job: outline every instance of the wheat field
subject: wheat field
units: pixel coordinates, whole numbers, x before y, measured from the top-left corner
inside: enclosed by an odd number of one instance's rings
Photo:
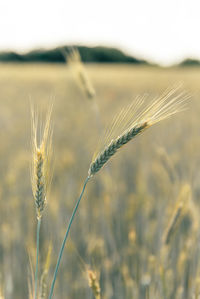
[[[92,65],[86,66],[87,73],[93,84],[96,94],[95,99],[89,99],[74,79],[69,67],[65,65],[55,65],[26,64],[22,65],[2,64],[0,68],[0,152],[1,156],[0,163],[0,298],[11,299],[28,298],[28,287],[31,283],[35,265],[36,230],[37,220],[31,184],[31,116],[30,107],[32,103],[42,118],[48,107],[53,103],[52,119],[53,133],[53,170],[52,182],[42,220],[40,240],[39,277],[44,273],[46,257],[51,243],[52,249],[46,281],[47,291],[43,298],[47,298],[59,250],[74,204],[80,193],[94,152],[103,131],[114,115],[138,95],[147,94],[149,99],[156,97],[168,87],[180,82],[191,97],[186,111],[179,113],[155,126],[134,140],[111,160],[88,184],[87,189],[70,232],[70,238],[64,252],[55,287],[54,299],[63,299],[94,298],[87,273],[96,273],[101,296],[95,298],[110,299],[200,299],[199,231],[200,170],[200,68],[174,68],[140,67],[125,65]]]

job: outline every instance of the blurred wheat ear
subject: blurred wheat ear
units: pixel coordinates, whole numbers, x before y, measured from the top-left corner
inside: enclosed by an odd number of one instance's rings
[[[52,133],[51,122],[52,105],[48,111],[44,125],[40,124],[38,129],[38,118],[33,108],[31,109],[32,115],[32,143],[33,151],[32,170],[32,174],[31,176],[32,180],[32,184],[33,196],[35,201],[37,218],[37,232],[36,237],[37,239],[36,254],[35,283],[35,287],[34,296],[35,299],[37,298],[37,289],[38,271],[39,249],[39,239],[41,220],[42,216],[46,203],[47,192],[51,181],[52,173],[50,168],[51,164],[52,150]],[[39,132],[42,132],[41,136],[37,136]]]
[[[4,299],[3,290],[2,286],[0,286],[0,299]]]
[[[47,278],[50,265],[51,257],[52,248],[51,243],[49,246],[47,255],[43,271],[41,276],[40,283],[40,290],[39,299],[43,299],[47,298]]]
[[[28,297],[29,299],[33,299],[35,295],[34,294],[34,286],[35,280],[33,268],[32,261],[30,256],[28,253],[29,257],[29,264],[28,273],[29,271],[28,280]]]
[[[180,190],[177,201],[176,202],[167,226],[165,231],[163,235],[162,245],[160,253],[160,266],[159,268],[162,279],[163,286],[163,290],[166,295],[167,291],[167,287],[165,283],[167,272],[169,265],[170,249],[171,249],[170,245],[172,244],[172,240],[174,236],[175,232],[178,228],[180,224],[182,217],[186,214],[184,213],[189,212],[189,207],[191,200],[191,186],[188,184],[183,184],[183,185]],[[183,249],[180,255],[180,261],[184,264],[187,257],[187,253],[186,255],[185,249]],[[192,232],[191,230],[191,235],[197,236]],[[180,267],[180,263],[179,264],[179,269]],[[181,275],[182,277],[182,272]]]
[[[95,98],[96,94],[95,90],[90,79],[86,70],[83,63],[82,63],[80,54],[77,48],[73,48],[68,52],[63,51],[63,56],[64,54],[65,59],[72,70],[72,71],[74,74],[80,87],[81,87],[85,94],[88,99],[91,100]]]
[[[171,216],[171,217],[163,237],[163,245],[169,245],[169,244],[176,229],[178,224],[182,217],[184,212],[188,205],[189,200],[190,202],[191,192],[191,188],[189,184],[184,184],[181,189],[178,198],[177,202],[172,215]]]
[[[108,131],[100,144],[99,148],[94,155],[93,160],[90,166],[88,174],[90,177],[97,173],[106,163],[122,146],[126,144],[138,135],[142,133],[146,129],[159,122],[171,116],[172,115],[185,109],[185,105],[188,99],[189,99],[189,95],[184,92],[180,92],[178,87],[167,90],[159,97],[148,104],[145,105],[144,97],[135,99],[132,104],[122,111],[114,121],[111,127]]]
[[[87,271],[89,287],[90,287],[92,291],[95,298],[96,299],[101,299],[101,295],[100,294],[101,290],[100,288],[98,276],[96,272],[88,269]]]
[[[102,134],[102,126],[101,117],[98,105],[96,99],[96,92],[93,84],[89,76],[85,66],[81,59],[81,56],[77,48],[72,47],[71,49],[67,51],[64,49],[61,50],[63,55],[73,74],[80,88],[83,90],[84,94],[88,100],[90,100],[92,112],[92,117],[94,117],[98,129],[98,133]]]

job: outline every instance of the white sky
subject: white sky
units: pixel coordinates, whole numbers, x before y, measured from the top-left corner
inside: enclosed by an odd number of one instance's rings
[[[0,50],[8,49],[23,50],[28,50],[37,47],[48,47],[60,45],[76,43],[90,45],[102,45],[115,46],[120,48],[131,55],[147,59],[164,64],[174,63],[186,57],[195,57],[200,58],[200,0],[101,0],[22,0],[0,0]]]

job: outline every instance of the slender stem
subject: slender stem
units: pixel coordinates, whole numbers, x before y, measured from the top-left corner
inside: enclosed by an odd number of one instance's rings
[[[85,181],[84,184],[82,191],[75,206],[70,219],[62,244],[59,254],[55,270],[53,280],[51,286],[49,298],[50,299],[52,298],[54,287],[57,275],[58,270],[62,256],[63,252],[68,236],[72,223],[78,208],[83,195],[87,184],[90,178],[89,176],[88,176]]]
[[[36,257],[36,262],[35,277],[35,296],[34,294],[35,299],[37,299],[37,288],[38,272],[38,268],[39,252],[39,236],[40,232],[41,218],[39,218],[37,222],[37,242]]]

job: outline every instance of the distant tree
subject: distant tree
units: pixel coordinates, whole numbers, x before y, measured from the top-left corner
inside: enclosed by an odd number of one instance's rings
[[[23,55],[18,54],[14,52],[1,52],[0,55],[0,61],[3,62],[20,62],[24,61]]]
[[[103,47],[99,46],[95,47],[75,46],[79,51],[83,62],[108,63],[122,63],[145,64],[149,64],[145,61],[127,55],[121,51],[115,48]],[[67,46],[59,47],[53,49],[39,49],[31,51],[25,54],[20,54],[13,52],[0,52],[0,62],[33,62],[50,63],[48,62],[55,63],[65,63],[65,57],[64,52],[68,52],[73,47]]]
[[[180,64],[180,66],[200,66],[200,60],[188,58],[188,59],[183,60]]]

